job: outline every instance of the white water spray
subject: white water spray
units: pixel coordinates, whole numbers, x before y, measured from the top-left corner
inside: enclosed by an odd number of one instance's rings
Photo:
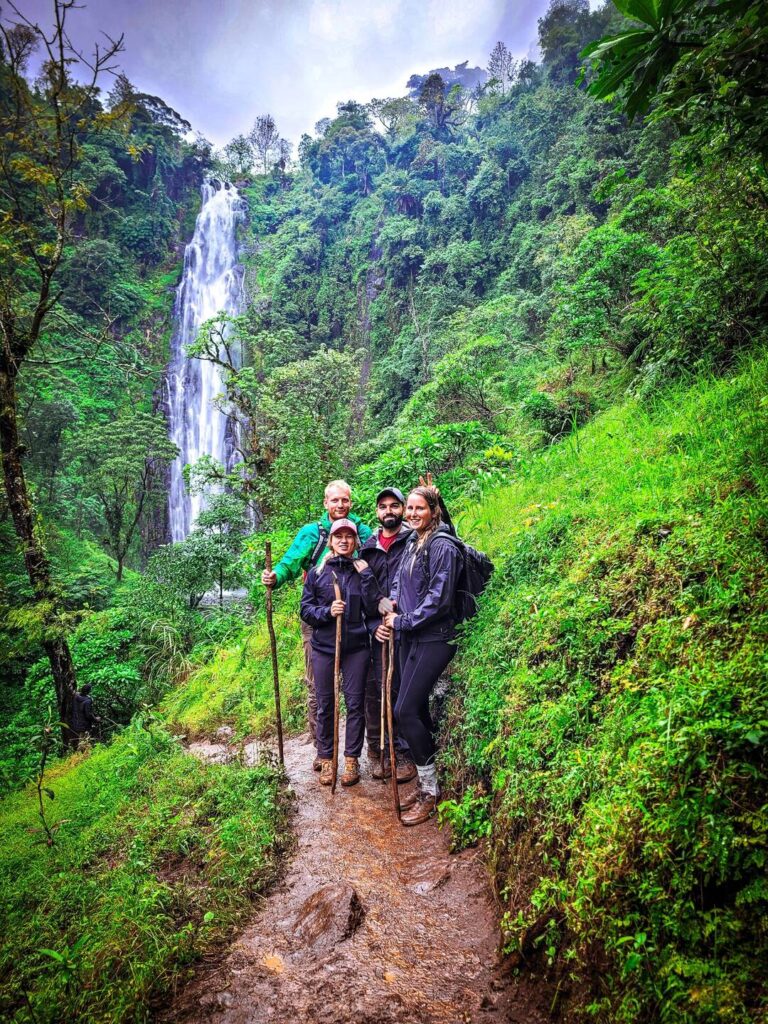
[[[224,390],[219,368],[209,361],[187,358],[186,348],[196,340],[200,326],[219,312],[235,315],[240,311],[241,277],[237,259],[236,228],[245,217],[245,203],[235,188],[212,178],[202,185],[202,207],[198,216],[193,237],[185,251],[183,277],[177,291],[174,314],[175,322],[167,380],[167,406],[170,439],[180,448],[180,455],[170,467],[169,522],[172,542],[181,541],[189,534],[204,503],[202,496],[186,494],[182,473],[184,465],[193,463],[203,455],[210,455],[228,469],[233,466],[232,428],[228,419],[214,404],[214,398]]]

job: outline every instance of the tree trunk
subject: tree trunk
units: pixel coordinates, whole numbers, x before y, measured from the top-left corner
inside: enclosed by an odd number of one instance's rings
[[[21,458],[22,449],[18,434],[15,374],[6,367],[0,367],[0,449],[6,494],[17,537],[21,545],[27,573],[37,602],[45,605],[44,624],[48,636],[43,645],[49,660],[55,688],[58,712],[65,745],[72,745],[73,735],[70,728],[73,695],[76,689],[75,669],[66,639],[58,633],[57,618],[59,600],[53,582],[50,562],[35,527],[35,516],[26,483]]]

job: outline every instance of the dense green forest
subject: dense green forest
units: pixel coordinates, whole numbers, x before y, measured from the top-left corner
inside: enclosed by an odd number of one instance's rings
[[[217,153],[159,98],[138,92],[125,77],[76,79],[51,56],[34,82],[24,75],[39,40],[28,26],[4,23],[0,68],[2,265],[0,395],[5,492],[0,498],[0,632],[3,932],[2,1011],[17,1021],[91,1020],[138,1020],[196,957],[227,933],[273,876],[286,840],[286,806],[276,769],[191,765],[181,740],[230,725],[238,739],[271,733],[274,706],[259,576],[266,538],[282,551],[296,527],[315,517],[326,480],[345,475],[364,519],[381,485],[407,486],[431,470],[465,537],[491,554],[497,569],[479,615],[464,632],[442,718],[445,819],[457,844],[486,843],[510,964],[552,986],[554,1020],[742,1022],[765,1020],[768,679],[768,450],[766,97],[760,69],[766,52],[765,4],[623,0],[591,12],[585,0],[555,0],[539,25],[540,62],[514,60],[503,43],[491,54],[485,83],[470,90],[425,72],[407,96],[343,103],[302,138],[295,163],[271,116]],[[221,367],[221,406],[240,426],[243,461],[230,472],[210,459],[188,468],[188,485],[209,493],[209,508],[185,542],[167,544],[167,467],[175,456],[162,411],[175,294],[205,175],[233,180],[248,203],[239,241],[247,301],[240,314],[208,322],[190,353]],[[302,663],[294,588],[276,596],[287,726],[302,726]],[[92,684],[101,742],[71,753],[59,727],[71,682]],[[203,594],[242,585],[251,591],[243,603],[204,607]],[[183,859],[193,866],[195,884],[169,869]]]

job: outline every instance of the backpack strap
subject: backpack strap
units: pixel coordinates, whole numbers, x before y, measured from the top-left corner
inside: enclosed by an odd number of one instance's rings
[[[455,531],[451,533],[443,531],[433,534],[428,540],[422,553],[422,568],[428,580],[430,574],[429,569],[429,553],[433,540],[439,536],[450,541],[460,554],[463,564],[464,558],[464,544],[456,533],[454,527],[449,527]]]
[[[314,567],[321,556],[323,551],[327,544],[329,533],[321,522],[318,522],[319,538],[316,545],[311,554],[309,565],[310,568]]]

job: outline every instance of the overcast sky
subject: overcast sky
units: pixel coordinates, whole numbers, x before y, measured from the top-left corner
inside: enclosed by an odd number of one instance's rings
[[[281,133],[294,143],[322,117],[334,115],[337,101],[404,94],[409,75],[463,62],[484,67],[493,44],[501,38],[517,56],[535,56],[536,22],[548,6],[548,0],[83,0],[85,8],[70,12],[68,25],[76,45],[90,47],[103,31],[114,37],[124,33],[126,47],[120,63],[137,89],[160,96],[217,146],[250,128],[257,113],[271,112]],[[46,28],[51,22],[52,0],[16,0],[26,15]],[[0,0],[4,18],[11,18],[10,8]]]

